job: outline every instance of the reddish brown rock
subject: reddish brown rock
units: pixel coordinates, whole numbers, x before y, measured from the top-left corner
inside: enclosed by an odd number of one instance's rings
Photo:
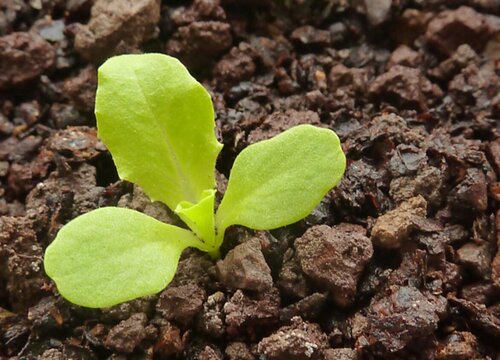
[[[478,213],[486,210],[488,205],[488,195],[486,178],[482,170],[474,168],[468,168],[466,172],[464,179],[453,189],[450,191],[448,200],[453,211],[460,217],[465,217],[472,213]]]
[[[378,25],[385,21],[389,16],[392,3],[392,0],[363,0],[362,3],[364,7],[368,21],[372,25]]]
[[[173,321],[181,325],[185,326],[190,323],[193,318],[202,310],[203,303],[206,298],[206,294],[204,290],[196,285],[191,284],[174,287],[169,287],[161,293],[160,297],[156,306],[156,311],[164,318],[170,321]]]
[[[496,225],[497,247],[497,252],[495,257],[492,263],[492,282],[496,289],[500,289],[500,209],[496,214]]]
[[[283,259],[283,263],[279,274],[279,278],[277,283],[281,291],[288,296],[295,298],[305,298],[311,291],[311,287],[305,275],[302,270],[299,260],[291,248],[285,252]]]
[[[354,68],[349,68],[341,64],[337,64],[331,68],[328,77],[328,81],[329,89],[333,92],[340,88],[345,88],[352,89],[354,93],[361,94],[365,92],[368,80],[368,75],[366,69]]]
[[[408,286],[399,287],[395,285],[389,289],[387,296],[380,299],[375,299],[370,306],[367,318],[369,324],[366,330],[366,339],[368,344],[380,355],[384,358],[390,354],[403,349],[413,341],[421,341],[432,334],[433,331],[437,328],[440,317],[446,312],[446,299],[442,297],[438,297],[422,293],[414,287]]]
[[[19,86],[37,78],[54,65],[55,61],[55,50],[49,43],[36,33],[32,32],[15,32],[0,38],[0,90],[13,86]]]
[[[426,217],[427,201],[420,195],[408,200],[395,209],[379,217],[376,221],[371,233],[371,237],[374,243],[382,247],[389,248],[396,248],[400,247],[402,243],[406,241],[411,233],[416,227],[416,223],[420,217],[421,218]]]
[[[256,69],[256,65],[252,55],[253,51],[248,43],[242,43],[237,47],[233,47],[230,52],[226,55],[214,66],[213,75],[217,79],[219,87],[224,88],[234,85],[244,80],[247,80],[252,77]]]
[[[218,21],[197,21],[181,27],[177,30],[168,42],[166,46],[166,52],[171,55],[180,59],[184,64],[190,68],[198,68],[208,64],[219,55],[230,47],[232,42],[232,37],[229,24]]]
[[[258,238],[254,238],[237,246],[228,253],[225,258],[217,263],[217,269],[221,280],[227,287],[235,289],[242,289],[260,291],[264,291],[272,287],[273,281],[271,275],[271,271],[263,256],[260,242]]]
[[[263,355],[270,360],[289,360],[320,359],[322,352],[327,346],[327,336],[322,332],[320,327],[316,324],[305,322],[299,317],[294,317],[291,325],[282,327],[277,331],[261,340],[257,347],[257,352]]]
[[[263,329],[269,328],[277,322],[279,317],[280,303],[280,295],[277,289],[273,288],[265,292],[253,295],[243,293],[241,290],[237,290],[234,294],[224,306],[225,322],[227,326],[227,333],[231,336],[237,336],[246,335],[255,340],[258,335],[262,333]]]
[[[81,26],[78,30],[75,37],[75,48],[83,57],[89,60],[99,61],[105,58],[114,52],[116,47],[120,44],[131,47],[136,47],[144,41],[156,36],[157,32],[157,24],[160,19],[160,0],[141,0],[137,1],[129,0],[114,0],[110,1],[106,0],[97,0],[92,7],[91,14],[91,18],[88,24]]]
[[[320,47],[324,47],[329,45],[331,41],[331,36],[329,31],[317,29],[309,25],[305,25],[294,30],[290,36],[290,39],[297,44],[306,47],[313,47],[315,46]]]
[[[358,281],[365,266],[373,254],[372,242],[365,235],[366,231],[362,226],[350,224],[341,224],[332,228],[325,225],[313,226],[301,237],[295,241],[295,249],[303,271],[308,277],[328,290],[335,303],[341,306],[349,306],[354,300]]]
[[[91,64],[78,72],[76,76],[68,78],[64,81],[63,87],[65,95],[69,97],[77,109],[87,113],[91,113],[94,111],[95,95],[97,87],[97,71]]]
[[[477,339],[471,332],[460,332],[456,331],[449,335],[442,341],[439,344],[436,353],[436,359],[441,360],[459,360],[480,359],[484,358],[479,351]]]
[[[475,274],[483,278],[487,278],[490,273],[490,269],[492,258],[491,250],[488,244],[477,244],[472,242],[464,244],[457,252],[457,261],[461,264],[467,269],[471,270]]]
[[[401,45],[393,51],[386,68],[389,68],[396,65],[400,65],[410,67],[418,67],[421,63],[421,55],[416,51],[405,45]]]
[[[333,349],[327,349],[323,351],[323,360],[360,360],[361,356],[356,350],[348,348],[337,348]]]
[[[484,16],[473,9],[469,7],[463,6],[455,10],[445,10],[440,13],[429,22],[425,36],[429,44],[440,53],[447,56],[451,55],[460,44],[468,44],[477,51],[481,51],[484,47],[489,36],[489,29]]]
[[[121,322],[112,328],[106,338],[105,343],[106,347],[122,353],[132,353],[134,350],[145,337],[146,333],[145,329],[147,322],[147,316],[143,313],[138,313],[133,315],[128,319]]]
[[[225,350],[225,354],[228,360],[255,360],[255,358],[246,344],[242,342],[233,342],[228,345]]]
[[[219,291],[208,297],[206,302],[203,305],[203,309],[200,317],[198,323],[198,328],[207,335],[214,338],[218,338],[222,337],[225,333],[225,329],[223,309],[226,299],[225,294]]]
[[[377,98],[381,101],[385,101],[399,107],[407,108],[411,108],[419,110],[424,110],[428,107],[427,103],[438,100],[442,95],[442,91],[438,86],[433,84],[417,69],[399,65],[390,67],[389,71],[377,77],[371,84],[368,90],[371,95]]]
[[[250,144],[263,140],[268,139],[294,126],[301,124],[305,124],[320,125],[321,123],[318,114],[312,111],[298,111],[291,109],[283,112],[279,111],[273,113],[266,117],[262,123],[255,129],[251,131],[247,138],[247,143]]]
[[[181,353],[184,348],[184,341],[178,328],[169,322],[167,322],[161,326],[158,337],[154,346],[154,351],[159,354],[165,357],[176,355]]]

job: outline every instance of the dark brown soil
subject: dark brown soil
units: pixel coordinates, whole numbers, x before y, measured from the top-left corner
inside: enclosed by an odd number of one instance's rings
[[[197,0],[191,1],[123,0],[3,0],[0,9],[0,358],[27,359],[227,359],[231,360],[358,359],[498,359],[500,338],[500,158],[500,2],[496,0],[247,0]],[[248,144],[268,138],[296,124],[309,123],[334,129],[340,136],[349,161],[344,178],[310,216],[296,224],[270,232],[254,232],[236,227],[228,233],[219,263],[196,251],[185,252],[174,282],[160,294],[101,310],[80,308],[63,300],[43,271],[43,252],[62,225],[77,216],[99,206],[118,205],[140,210],[165,222],[180,223],[162,204],[151,203],[140,189],[119,180],[109,154],[97,138],[93,113],[97,66],[111,54],[159,51],[179,57],[213,94],[218,134],[225,147],[217,164],[219,189],[223,189],[234,157]]]

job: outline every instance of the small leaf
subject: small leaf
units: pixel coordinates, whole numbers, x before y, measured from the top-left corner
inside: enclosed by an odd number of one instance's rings
[[[198,204],[192,204],[186,201],[180,202],[175,210],[175,212],[189,227],[199,238],[203,239],[208,246],[215,246],[214,208],[215,190],[211,189],[209,190],[205,190],[203,199]],[[214,248],[212,252],[218,250]]]
[[[271,139],[254,144],[243,150],[236,159],[232,168],[226,192],[216,215],[219,242],[226,228],[231,225],[242,225],[259,230],[268,230],[294,223],[308,215],[317,205],[328,191],[338,183],[345,169],[346,160],[337,136],[333,131],[308,125],[298,125]]]
[[[214,188],[215,184],[214,170],[216,158],[222,146],[216,139],[214,132],[214,113],[210,96],[203,86],[194,79],[177,59],[163,54],[144,54],[140,55],[123,55],[110,58],[98,70],[98,88],[96,96],[96,112],[99,136],[111,152],[120,177],[140,185],[151,199],[162,201],[174,210],[179,202],[186,201],[195,204],[202,200],[204,190]]]
[[[56,238],[47,248],[44,261],[46,273],[54,280],[61,295],[73,303],[88,307],[107,307],[139,297],[156,293],[165,288],[174,276],[181,253],[188,246],[200,247],[200,242],[192,232],[170,225],[165,224],[134,210],[111,207],[105,207],[87,213],[71,221],[60,230]]]

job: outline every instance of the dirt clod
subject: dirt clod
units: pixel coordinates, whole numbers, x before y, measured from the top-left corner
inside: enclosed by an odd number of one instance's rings
[[[15,32],[0,38],[0,91],[9,87],[22,85],[37,78],[53,66],[55,61],[55,50],[49,43],[36,33],[32,32]]]
[[[428,43],[439,52],[444,55],[451,55],[458,46],[465,43],[479,51],[484,47],[489,34],[489,30],[484,16],[473,9],[469,7],[463,6],[455,10],[445,10],[438,14],[429,24],[425,36]]]
[[[274,333],[260,341],[257,347],[257,352],[263,355],[268,359],[273,360],[285,360],[314,359],[319,359],[323,350],[327,345],[327,338],[318,325],[305,322],[299,317],[292,318],[292,325],[283,327]]]
[[[133,315],[128,319],[121,322],[111,329],[105,340],[105,346],[116,351],[124,353],[132,353],[134,350],[146,336],[145,328],[147,323],[147,316],[143,313],[138,313]]]
[[[272,282],[271,271],[262,253],[260,242],[258,238],[255,238],[237,246],[227,254],[225,258],[217,263],[217,267],[220,279],[227,287],[235,289],[242,289],[260,291],[264,291],[272,287]]]
[[[124,2],[119,0],[110,1],[102,0],[97,0],[92,7],[90,21],[78,29],[75,39],[75,48],[82,56],[89,60],[99,61],[112,53],[120,43],[133,48],[139,45],[144,41],[153,38],[157,33],[157,26],[160,16],[160,1],[156,0],[151,0],[129,1]]]
[[[198,286],[193,284],[189,284],[176,287],[169,287],[161,293],[159,300],[156,307],[156,311],[164,318],[170,321],[173,321],[181,325],[186,326],[201,310],[204,302],[206,298],[206,294],[204,290]]]
[[[426,211],[427,203],[423,197],[419,195],[408,200],[395,209],[385,214],[378,218],[372,230],[371,237],[375,244],[387,248],[396,248],[401,246],[403,242],[407,241],[410,234],[415,227],[415,223],[418,219],[426,216]]]
[[[354,300],[358,281],[363,270],[373,253],[371,241],[366,237],[364,228],[360,226],[351,224],[341,224],[332,228],[325,225],[313,226],[300,238],[295,241],[296,252],[302,269],[306,275],[329,291],[335,303],[341,306],[349,306]]]

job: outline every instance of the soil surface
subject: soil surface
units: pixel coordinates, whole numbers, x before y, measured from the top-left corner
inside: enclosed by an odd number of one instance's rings
[[[500,2],[496,0],[197,0],[191,1],[123,0],[3,0],[0,9],[0,359],[227,359],[231,360],[360,359],[498,359],[500,338],[500,169]],[[270,232],[256,232],[234,227],[228,232],[219,262],[191,249],[184,254],[174,281],[162,293],[103,310],[76,307],[61,298],[43,270],[43,252],[62,225],[77,216],[101,206],[116,205],[136,209],[172,224],[181,222],[161,204],[151,203],[139,188],[119,180],[109,153],[97,138],[93,113],[97,66],[114,53],[165,52],[180,58],[213,95],[218,135],[224,146],[216,168],[221,192],[235,156],[247,145],[270,137],[296,124],[307,123],[334,129],[341,138],[349,162],[344,178],[309,217],[293,225]]]

